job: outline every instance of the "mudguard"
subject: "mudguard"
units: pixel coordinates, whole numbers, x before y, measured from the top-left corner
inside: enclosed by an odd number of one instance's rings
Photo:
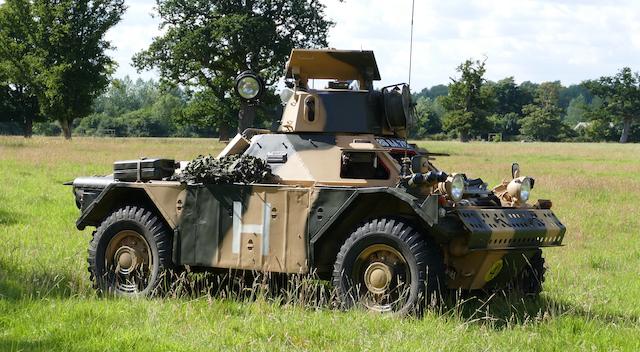
[[[354,222],[360,222],[365,219],[351,216],[354,209],[375,207],[379,208],[388,206],[387,216],[393,215],[398,212],[397,205],[400,204],[411,210],[411,214],[430,226],[437,224],[438,220],[438,197],[433,195],[423,199],[419,199],[407,193],[403,189],[387,187],[356,188],[334,187],[317,187],[317,193],[312,201],[313,205],[310,211],[309,222],[309,236],[312,247],[336,225],[345,221],[350,222],[348,218],[355,218]]]
[[[171,228],[176,228],[177,214],[176,203],[180,197],[180,193],[184,187],[177,182],[162,181],[145,183],[117,182],[109,183],[96,198],[89,204],[82,207],[83,211],[76,222],[76,226],[79,230],[83,230],[87,226],[99,226],[103,219],[116,207],[131,204],[147,204],[157,211]]]

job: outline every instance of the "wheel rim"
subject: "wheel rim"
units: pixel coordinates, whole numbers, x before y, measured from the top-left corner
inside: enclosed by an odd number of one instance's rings
[[[398,310],[408,298],[411,281],[410,269],[405,259],[397,249],[385,244],[377,244],[366,247],[357,257],[353,268],[352,277],[356,284],[356,293],[359,300],[368,310],[383,312]]]
[[[150,247],[144,236],[137,232],[132,230],[124,230],[119,232],[110,240],[105,253],[105,265],[109,277],[114,289],[121,292],[130,293],[134,293],[142,291],[146,288],[150,280],[153,264],[153,259]]]

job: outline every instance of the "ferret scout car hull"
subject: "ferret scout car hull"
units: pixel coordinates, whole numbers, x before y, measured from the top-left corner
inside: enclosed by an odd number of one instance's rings
[[[163,272],[182,267],[215,268],[287,273],[312,273],[333,283],[344,305],[362,304],[372,310],[406,313],[449,289],[519,288],[526,293],[539,294],[544,272],[541,248],[561,245],[566,229],[550,209],[551,201],[543,200],[527,204],[534,179],[520,175],[518,164],[513,165],[511,179],[490,190],[481,179],[469,179],[463,174],[445,174],[431,163],[430,153],[405,143],[406,129],[412,118],[410,98],[406,84],[373,91],[372,81],[380,78],[373,53],[364,51],[294,50],[285,73],[294,85],[284,96],[285,107],[279,131],[248,130],[236,136],[217,158],[238,158],[233,167],[239,167],[243,160],[261,160],[270,168],[271,176],[257,182],[181,182],[166,174],[166,165],[174,165],[176,176],[189,170],[172,161],[118,163],[116,176],[79,178],[73,182],[77,205],[82,211],[76,227],[96,226],[89,250],[89,269],[98,289],[125,295],[144,295],[153,292],[162,281]],[[315,90],[307,88],[307,79],[332,79],[328,89]],[[239,83],[239,91],[251,97],[253,84]],[[123,165],[148,168],[143,172],[122,172]],[[156,164],[165,171],[152,170]]]

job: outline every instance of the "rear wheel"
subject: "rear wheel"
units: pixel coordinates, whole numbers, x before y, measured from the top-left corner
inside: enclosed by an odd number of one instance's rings
[[[439,295],[444,276],[444,269],[442,257],[439,247],[402,220],[388,219],[384,218],[370,221],[360,227],[351,234],[338,253],[333,272],[333,284],[337,289],[340,300],[345,308],[360,305],[371,311],[392,313],[403,315],[417,311],[426,298],[430,300]]]
[[[148,296],[155,292],[168,278],[168,272],[171,267],[171,231],[155,213],[142,207],[134,206],[126,206],[115,211],[105,219],[95,232],[89,246],[89,251],[88,261],[90,274],[95,286],[100,292],[129,296]]]

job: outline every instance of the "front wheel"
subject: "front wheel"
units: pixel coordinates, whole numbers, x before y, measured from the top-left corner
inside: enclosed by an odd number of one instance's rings
[[[430,301],[439,296],[441,287],[444,287],[444,266],[441,252],[438,246],[408,224],[401,220],[383,218],[370,221],[361,226],[353,232],[341,248],[334,265],[333,282],[343,306],[350,307],[359,304],[372,311],[394,313],[398,315],[405,315],[418,310],[424,301]]]
[[[171,266],[171,232],[167,225],[153,212],[139,206],[126,206],[116,210],[102,222],[95,232],[89,246],[88,256],[89,270],[94,286],[102,293],[109,293],[126,296],[148,296],[155,292],[168,277]]]

